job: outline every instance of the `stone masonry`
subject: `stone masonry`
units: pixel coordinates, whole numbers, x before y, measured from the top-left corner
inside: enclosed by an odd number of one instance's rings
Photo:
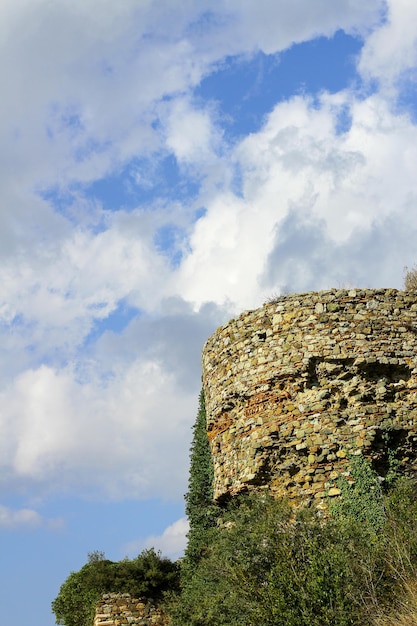
[[[133,626],[165,626],[169,623],[166,615],[164,616],[161,610],[157,607],[151,601],[133,598],[130,594],[110,593],[102,595],[102,599],[97,603],[94,621],[94,626],[122,626],[126,625]]]
[[[405,474],[417,474],[417,292],[403,292],[392,289],[369,289],[333,290],[280,297],[257,310],[245,312],[217,330],[203,349],[203,382],[206,401],[207,425],[214,463],[214,491],[216,500],[222,500],[248,489],[264,487],[279,496],[288,496],[296,502],[315,503],[324,508],[328,496],[340,494],[335,481],[342,474],[349,476],[350,455],[365,454],[383,480],[393,458]]]

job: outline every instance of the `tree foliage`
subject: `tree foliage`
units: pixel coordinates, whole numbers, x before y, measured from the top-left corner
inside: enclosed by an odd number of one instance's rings
[[[185,555],[184,573],[189,570],[191,571],[198,562],[204,552],[210,529],[215,526],[219,515],[219,507],[213,503],[213,485],[214,475],[211,451],[207,434],[205,401],[203,389],[201,390],[199,400],[199,408],[193,430],[193,438],[190,453],[190,465],[188,491],[185,496],[186,510],[190,525],[188,536],[188,543]]]
[[[132,560],[128,559],[118,562],[113,562],[105,559],[103,554],[97,551],[89,554],[87,563],[77,572],[72,572],[61,587],[58,596],[52,603],[52,609],[56,617],[57,624],[61,624],[65,626],[91,626],[96,602],[104,592],[128,592],[134,597],[160,599],[165,591],[177,588],[179,583],[179,566],[168,559],[163,557],[153,549],[142,551],[139,556]]]

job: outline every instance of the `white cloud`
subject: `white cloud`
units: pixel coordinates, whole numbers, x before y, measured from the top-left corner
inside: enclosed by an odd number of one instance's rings
[[[167,134],[166,143],[169,150],[172,151],[179,162],[192,163],[196,168],[209,157],[215,148],[216,138],[216,130],[213,126],[209,112],[196,109],[185,99],[177,99],[170,108],[167,127]]]
[[[0,527],[13,527],[26,526],[35,527],[41,525],[41,516],[34,510],[25,508],[18,510],[13,510],[7,507],[0,505]]]
[[[104,386],[101,382],[78,383],[76,373],[68,370],[57,372],[44,365],[36,370],[22,373],[8,391],[2,394],[3,408],[0,421],[3,472],[8,484],[26,480],[42,489],[83,491],[93,488],[97,493],[115,498],[151,496],[155,491],[166,498],[177,497],[183,493],[187,472],[187,460],[184,452],[188,447],[191,417],[195,411],[197,393],[187,393],[176,387],[174,376],[154,362],[135,362],[121,370],[113,373],[114,378]]]
[[[2,147],[0,184],[2,255],[13,255],[17,245],[32,255],[39,244],[39,233],[55,232],[57,250],[62,236],[67,237],[70,224],[34,195],[35,191],[50,186],[65,187],[76,182],[89,182],[116,171],[133,157],[146,157],[172,150],[180,160],[193,161],[199,168],[205,154],[209,158],[219,138],[210,112],[191,105],[186,96],[213,64],[223,60],[225,54],[242,54],[257,49],[273,52],[283,49],[293,41],[300,41],[320,33],[332,34],[337,28],[372,23],[380,5],[377,1],[365,4],[346,0],[335,11],[333,2],[323,0],[316,6],[318,13],[310,13],[309,2],[298,2],[296,20],[292,11],[276,2],[265,2],[261,12],[249,3],[232,5],[228,2],[196,3],[144,2],[127,1],[122,5],[94,0],[85,3],[60,1],[52,4],[46,0],[3,2],[0,8],[3,35],[0,39],[0,75],[7,88],[3,94],[0,127]],[[171,100],[171,106],[158,106],[167,95]],[[229,42],[225,51],[220,42]]]
[[[393,114],[389,102],[378,93],[361,100],[354,93],[324,94],[314,105],[307,96],[276,104],[261,129],[232,148],[225,143],[216,111],[193,99],[192,88],[229,55],[248,55],[257,50],[275,54],[294,43],[322,34],[330,36],[339,28],[365,34],[376,24],[383,2],[319,0],[312,9],[310,0],[287,3],[275,1],[249,2],[135,2],[3,1],[0,8],[0,77],[7,88],[2,96],[0,175],[0,337],[4,357],[0,363],[0,440],[2,469],[8,482],[36,484],[39,489],[90,489],[115,496],[161,494],[166,496],[183,494],[188,462],[188,443],[199,387],[201,346],[210,333],[233,312],[260,304],[273,290],[327,287],[335,281],[367,281],[371,274],[358,259],[367,259],[379,281],[396,282],[404,264],[413,264],[415,230],[412,211],[417,193],[413,172],[416,159],[416,129],[407,117]],[[87,184],[111,173],[116,175],[133,158],[134,179],[143,182],[167,155],[175,157],[182,172],[203,184],[200,196],[187,204],[175,199],[137,201],[137,208],[110,213],[84,195]],[[382,42],[394,45],[404,15],[393,4],[389,21],[369,38],[360,68],[376,76],[389,61]],[[167,222],[180,226],[185,236],[179,247],[184,256],[176,269],[156,247],[154,237]],[[105,333],[98,342],[90,333],[123,303],[142,312],[122,333]],[[406,30],[404,64],[390,66],[393,74],[414,62],[413,34]],[[72,205],[59,209],[59,201],[40,199],[40,190],[64,195],[69,190],[73,195]],[[398,248],[383,235],[387,224],[404,238],[398,272]],[[340,133],[337,126],[344,111],[351,119],[351,128]],[[194,223],[194,210],[205,207],[206,215]]]
[[[51,529],[56,529],[61,527],[63,523],[61,519],[44,519],[38,512],[33,509],[26,508],[16,509],[12,509],[3,505],[0,505],[0,528],[11,529],[38,528],[36,527],[45,526]]]
[[[156,493],[165,498],[180,498],[185,491],[188,472],[188,453],[192,425],[196,412],[201,379],[200,362],[201,347],[206,339],[229,315],[215,306],[205,305],[197,315],[185,302],[179,300],[167,301],[158,316],[144,316],[134,319],[123,332],[117,334],[108,331],[84,353],[79,354],[69,364],[59,367],[45,364],[18,372],[1,391],[0,431],[1,487],[8,488],[28,483],[37,491],[85,492],[111,498],[148,497]]]
[[[298,97],[277,105],[268,117],[265,126],[245,139],[235,149],[230,158],[241,174],[242,186],[240,195],[222,192],[213,195],[207,205],[207,214],[197,224],[190,242],[191,251],[179,271],[180,290],[192,301],[200,303],[209,298],[217,302],[233,301],[240,308],[256,306],[272,292],[283,288],[297,290],[326,288],[345,281],[373,284],[376,276],[357,265],[357,257],[368,255],[370,244],[379,266],[377,277],[386,285],[399,286],[403,265],[412,263],[415,248],[410,240],[398,259],[397,250],[381,249],[372,234],[394,220],[401,227],[417,235],[412,209],[417,199],[417,187],[414,171],[417,154],[417,128],[406,115],[394,115],[384,98],[376,94],[361,100],[346,92],[333,95],[323,94],[318,105],[306,97]],[[308,249],[295,239],[291,247],[288,238],[289,218],[295,214],[297,229],[322,235],[322,247],[315,250],[315,259],[308,259]],[[271,258],[283,259],[276,251],[284,242],[287,261],[300,255],[304,258],[304,271],[294,264],[291,277],[287,263],[271,270]],[[350,128],[340,132],[337,127],[342,113],[352,118]],[[339,253],[344,262],[336,262]]]
[[[340,0],[336,3],[331,0],[317,0],[313,3],[303,0],[299,0],[289,3],[284,0],[262,0],[255,4],[250,0],[242,0],[237,11],[235,3],[230,0],[226,0],[223,6],[233,14],[235,11],[235,20],[232,27],[236,30],[231,40],[250,51],[252,47],[261,49],[269,55],[290,46],[294,43],[298,43],[320,35],[331,37],[337,29],[343,29],[347,32],[363,33],[378,22],[384,5],[383,1],[375,0],[365,3],[358,0]]]
[[[8,87],[3,96],[0,135],[8,157],[2,169],[5,180],[13,180],[18,171],[20,185],[33,186],[68,183],[75,180],[88,181],[99,178],[137,154],[148,154],[160,147],[158,135],[150,125],[155,118],[154,104],[166,94],[187,90],[200,76],[198,60],[192,53],[186,40],[178,37],[174,22],[165,25],[165,32],[147,38],[149,32],[155,33],[154,2],[127,2],[121,7],[92,0],[82,4],[39,0],[31,4],[19,4],[14,8],[7,3],[0,8],[0,21],[11,36],[4,36],[0,43],[0,76]]]
[[[51,349],[76,349],[84,340],[92,328],[94,322],[105,318],[116,309],[120,300],[130,299],[130,304],[139,308],[153,309],[161,296],[168,269],[167,264],[152,246],[152,229],[146,228],[146,216],[138,212],[130,214],[128,226],[123,224],[123,213],[113,217],[106,230],[95,234],[90,231],[75,230],[59,241],[53,241],[54,231],[50,233],[50,239],[35,249],[4,261],[0,268],[0,318],[3,323],[14,325],[19,331],[18,339],[25,335],[27,344],[38,350],[47,351]]]
[[[360,70],[367,79],[377,78],[385,89],[407,77],[407,72],[411,70],[414,74],[414,81],[417,62],[417,34],[414,26],[417,19],[417,4],[412,0],[387,0],[387,11],[386,22],[379,28],[374,31],[366,41],[359,65]]]
[[[154,548],[158,551],[161,551],[162,555],[170,558],[174,560],[182,556],[187,544],[187,534],[189,530],[189,524],[187,518],[181,518],[166,528],[161,535],[152,535],[143,540],[139,540],[131,542],[124,547],[124,551],[131,557],[135,556],[144,549]]]
[[[278,52],[295,42],[305,40],[320,34],[331,35],[339,28],[362,30],[373,23],[381,7],[380,0],[361,4],[355,0],[344,0],[337,5],[331,0],[316,2],[313,11],[310,2],[287,3],[264,1],[261,9],[249,2],[233,4],[228,1],[188,3],[146,2],[126,1],[123,5],[95,0],[82,3],[58,2],[52,4],[46,0],[31,2],[4,2],[0,9],[3,36],[0,40],[0,76],[8,88],[3,93],[0,135],[8,158],[2,169],[5,180],[14,180],[15,172],[19,171],[19,182],[28,186],[67,183],[73,180],[89,181],[99,178],[132,157],[141,154],[147,155],[162,148],[161,139],[151,124],[157,117],[155,106],[165,96],[181,99],[215,63],[221,62],[226,54],[242,54],[261,49],[268,53]],[[199,118],[197,126],[205,137],[204,120]]]

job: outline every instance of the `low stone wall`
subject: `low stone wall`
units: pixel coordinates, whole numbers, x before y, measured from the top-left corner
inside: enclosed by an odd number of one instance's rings
[[[214,463],[214,497],[220,500],[246,489],[266,486],[274,493],[303,501],[315,500],[319,506],[325,506],[326,497],[339,494],[335,481],[342,474],[349,475],[349,455],[363,454],[369,457],[382,478],[387,471],[389,458],[395,455],[405,473],[417,472],[417,292],[402,292],[392,289],[367,290],[351,289],[326,291],[281,297],[257,310],[246,312],[222,327],[207,341],[203,351],[203,381],[206,401],[207,425]]]
[[[133,598],[128,594],[108,593],[110,594],[103,594],[102,599],[97,603],[94,621],[94,626],[111,626],[134,625],[149,626],[164,626],[169,624],[167,616],[157,607],[150,601]]]

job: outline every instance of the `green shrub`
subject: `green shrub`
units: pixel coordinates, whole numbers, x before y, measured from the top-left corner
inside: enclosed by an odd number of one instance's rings
[[[296,511],[286,503],[264,495],[241,496],[233,500],[222,516],[221,523],[209,530],[206,536],[206,550],[191,575],[182,580],[182,592],[168,607],[173,626],[335,626],[388,626],[390,616],[402,615],[403,622],[393,620],[392,624],[404,625],[416,615],[417,565],[417,485],[409,479],[400,478],[386,496],[382,494],[376,474],[366,460],[358,456],[351,468],[356,482],[348,485],[337,516],[324,520],[312,509]]]
[[[362,607],[373,592],[368,580],[370,573],[377,581],[383,567],[382,555],[369,540],[363,524],[354,525],[334,520],[324,522],[312,511],[300,511],[293,520],[294,512],[286,503],[274,500],[267,496],[256,495],[237,498],[224,515],[221,525],[212,529],[205,557],[201,559],[192,577],[185,581],[179,600],[170,607],[173,626],[233,626],[237,625],[288,626],[363,626],[370,623]]]
[[[370,462],[361,455],[357,456],[352,456],[350,460],[350,472],[353,482],[348,481],[346,477],[342,476],[337,482],[338,486],[341,490],[341,497],[330,505],[330,510],[331,514],[342,519],[349,519],[353,522],[360,523],[364,523],[366,528],[373,534],[378,533],[385,523],[386,519],[383,494],[377,473],[372,468]]]
[[[177,589],[179,584],[179,566],[151,549],[142,552],[139,556],[132,560],[128,559],[118,562],[114,562],[104,559],[101,553],[96,552],[89,556],[89,562],[77,572],[72,572],[61,587],[58,596],[52,603],[52,609],[56,617],[56,622],[65,626],[91,626],[94,614],[95,604],[103,592],[124,592],[129,593],[134,597],[160,599],[168,589]]]
[[[95,604],[100,597],[101,587],[94,586],[90,586],[90,578],[91,568],[84,567],[80,572],[72,572],[68,577],[61,587],[58,596],[52,603],[52,611],[54,612],[57,624],[62,624],[66,626],[90,626],[93,621]]]

